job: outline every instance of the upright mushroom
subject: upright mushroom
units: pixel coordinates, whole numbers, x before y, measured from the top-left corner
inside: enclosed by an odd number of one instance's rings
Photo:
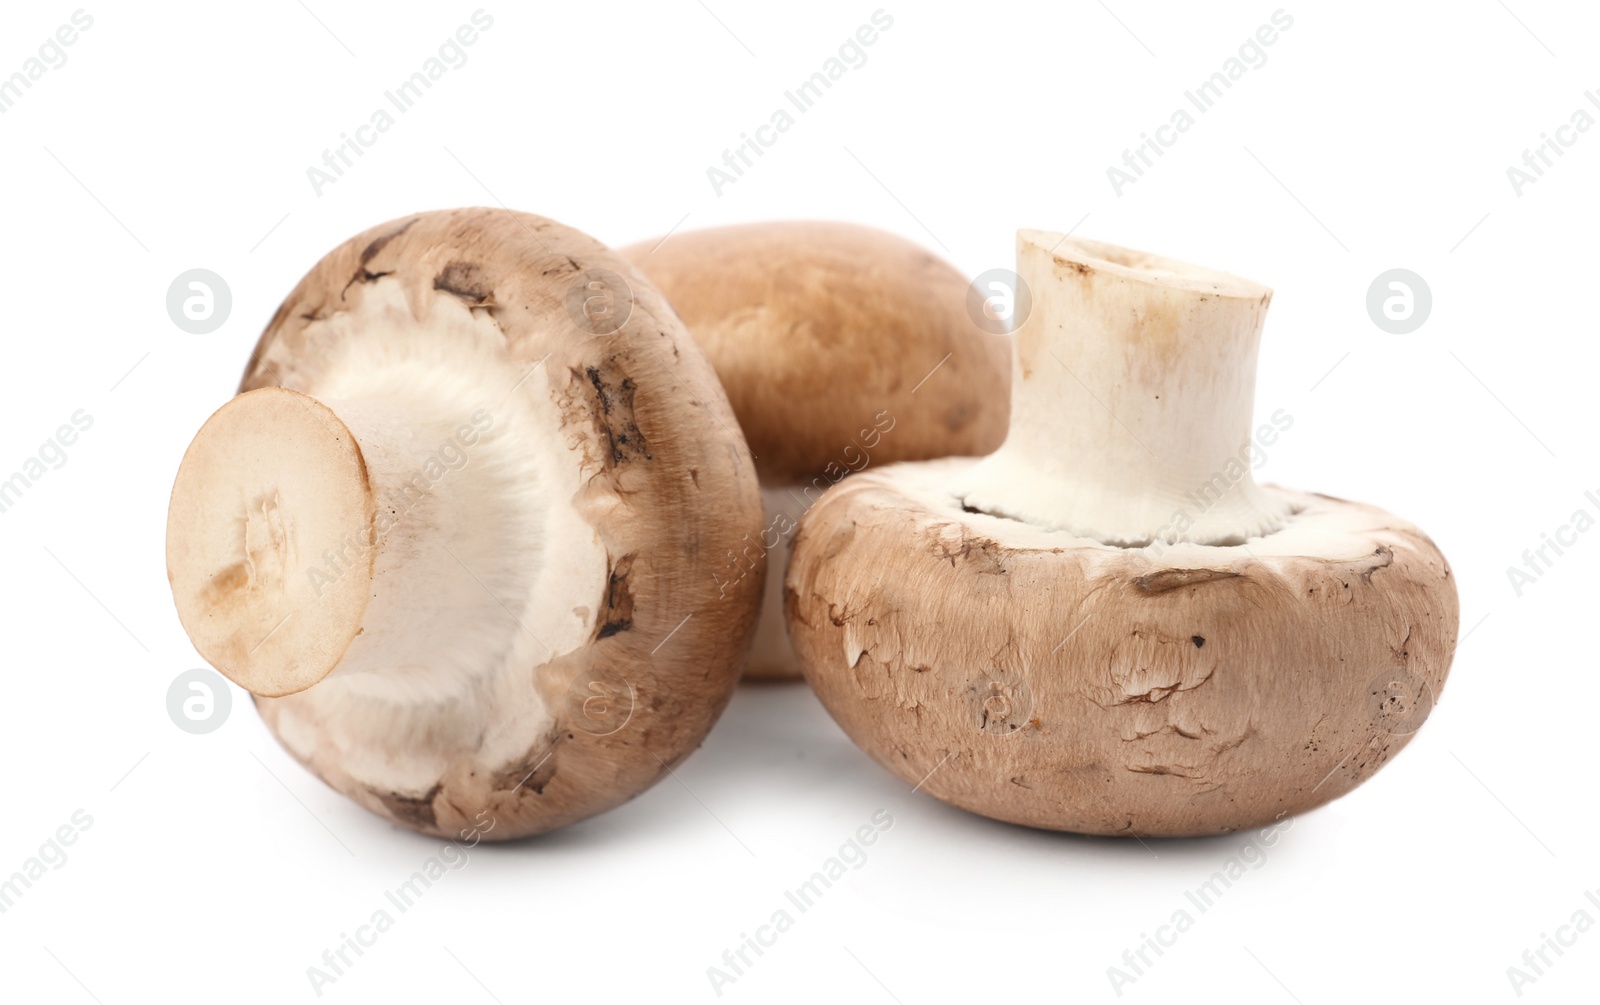
[[[711,360],[755,457],[765,511],[764,529],[723,556],[714,575],[725,584],[737,583],[771,560],[766,596],[747,675],[762,678],[798,678],[801,670],[784,630],[781,588],[791,535],[801,515],[828,488],[853,472],[897,461],[988,453],[1004,440],[1009,391],[1010,351],[1003,324],[980,327],[972,315],[969,285],[953,267],[913,242],[873,228],[839,222],[789,221],[705,229],[624,247],[619,251],[659,286]]]
[[[1096,834],[1199,835],[1269,823],[1347,793],[1401,749],[1429,711],[1453,656],[1459,613],[1449,566],[1431,540],[1413,525],[1371,506],[1254,483],[1252,438],[1276,435],[1270,424],[1251,433],[1256,350],[1271,291],[1248,280],[1127,249],[1027,229],[1018,234],[1018,272],[1032,290],[1033,312],[1017,332],[1011,428],[1004,446],[988,458],[899,465],[858,475],[825,496],[801,522],[785,587],[791,633],[817,695],[851,738],[900,778],[953,805],[1009,822]]]
[[[248,363],[239,394],[206,422],[183,458],[172,493],[167,536],[169,578],[180,619],[203,657],[256,697],[263,719],[288,750],[332,786],[379,815],[428,834],[504,839],[544,831],[615,806],[651,785],[698,745],[730,697],[751,639],[761,593],[759,577],[719,594],[704,564],[759,530],[760,502],[753,466],[712,368],[655,289],[594,239],[538,215],[473,208],[415,215],[364,232],[328,254],[281,304]]]

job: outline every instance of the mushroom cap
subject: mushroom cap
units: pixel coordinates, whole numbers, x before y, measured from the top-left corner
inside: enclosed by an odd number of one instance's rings
[[[1011,363],[1009,338],[980,330],[967,313],[968,282],[951,265],[905,238],[865,226],[829,221],[786,221],[702,229],[625,247],[618,252],[647,274],[671,302],[715,367],[754,455],[762,483],[771,487],[804,483],[835,468],[840,478],[868,456],[873,466],[899,461],[989,453],[1004,440],[1009,416]],[[861,441],[884,415],[893,417],[893,429],[869,448]]]
[[[802,672],[784,631],[781,590],[790,530],[815,497],[853,472],[898,461],[989,453],[1006,438],[1012,372],[1010,338],[983,330],[970,315],[970,285],[953,267],[921,247],[894,234],[854,224],[820,221],[785,221],[703,229],[625,247],[619,253],[649,275],[675,307],[715,367],[756,460],[766,507],[765,531],[726,561],[718,576],[729,580],[767,557],[775,559],[746,676],[795,680]]]
[[[452,479],[470,478],[464,526],[397,523],[376,551],[406,561],[444,541],[457,542],[434,576],[384,578],[381,568],[341,579],[371,587],[367,615],[345,652],[296,693],[255,699],[266,724],[293,755],[332,786],[383,817],[428,834],[498,840],[546,831],[618,805],[653,784],[698,746],[732,694],[751,640],[762,590],[760,578],[720,591],[704,563],[760,529],[761,502],[751,459],[712,368],[655,288],[613,252],[576,230],[538,216],[495,208],[420,213],[373,228],[335,248],[302,279],[270,321],[245,371],[236,405],[274,392],[309,437],[304,400],[327,401],[339,416],[367,415],[361,402],[382,401],[406,443],[426,448],[422,401],[439,399],[492,412],[492,433]],[[168,546],[189,552],[168,567],[180,615],[201,652],[238,681],[237,653],[205,643],[207,571],[237,563],[238,542],[219,529],[196,545],[176,493]],[[371,612],[396,594],[404,596],[392,633],[417,632],[415,652],[387,653]],[[312,636],[350,631],[349,612],[335,611]],[[341,487],[332,506],[351,513],[362,505]],[[249,448],[271,469],[268,432]],[[184,465],[208,456],[202,432]],[[292,567],[319,560],[285,549]],[[589,308],[599,294],[610,299],[598,315]],[[317,423],[333,438],[343,426]],[[291,620],[277,635],[302,630]]]
[[[963,509],[954,490],[970,459],[899,465],[854,476],[821,499],[800,523],[785,587],[790,633],[817,696],[849,736],[885,768],[945,802],[992,818],[1037,827],[1104,835],[1189,836],[1257,826],[1312,808],[1351,790],[1396,754],[1421,724],[1443,684],[1457,639],[1458,604],[1449,566],[1432,541],[1413,525],[1371,506],[1262,485],[1292,511],[1283,529],[1231,547],[1187,544],[1122,547]]]

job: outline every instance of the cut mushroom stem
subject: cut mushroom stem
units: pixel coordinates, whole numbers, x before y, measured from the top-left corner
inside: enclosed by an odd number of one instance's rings
[[[1251,476],[1251,424],[1257,351],[1271,290],[1232,275],[1118,247],[1027,229],[1018,234],[1018,271],[1032,293],[1032,311],[1017,330],[1010,431],[1003,447],[972,468],[957,490],[968,508],[1116,545],[1137,546],[1160,543],[1236,544],[1281,528],[1289,507],[1261,491]]]
[[[499,621],[514,635],[538,558],[538,491],[514,490],[505,480],[509,457],[474,457],[507,451],[488,434],[495,419],[482,404],[419,393],[325,401],[287,388],[265,388],[240,394],[216,412],[197,435],[174,486],[169,519],[175,580],[206,580],[206,589],[181,594],[201,607],[184,620],[199,632],[195,643],[237,683],[255,694],[272,697],[303,691],[332,674],[395,673],[421,676],[455,662],[443,648],[460,648],[456,641]],[[238,561],[219,572],[211,567],[218,553],[238,555]],[[435,602],[440,594],[459,598],[449,605]]]

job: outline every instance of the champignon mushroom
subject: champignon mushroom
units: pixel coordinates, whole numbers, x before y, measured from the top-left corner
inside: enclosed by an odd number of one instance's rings
[[[1004,440],[1009,397],[1010,349],[1007,337],[979,328],[968,315],[969,285],[952,266],[905,238],[860,225],[820,221],[789,221],[706,229],[624,247],[619,251],[660,287],[712,361],[755,457],[765,511],[764,529],[719,558],[716,578],[730,586],[774,559],[747,677],[798,679],[801,670],[784,630],[781,587],[790,537],[801,515],[827,489],[851,473],[897,461],[989,453]]]
[[[1027,229],[1018,234],[1018,272],[1032,290],[1033,311],[1017,332],[1011,429],[1003,448],[986,458],[899,465],[858,475],[830,492],[803,518],[785,586],[791,635],[820,700],[854,741],[900,778],[956,806],[1007,822],[1095,834],[1200,835],[1269,823],[1345,794],[1399,751],[1430,709],[1452,658],[1459,620],[1451,569],[1433,542],[1413,525],[1371,506],[1253,482],[1251,413],[1257,348],[1271,290],[1234,276],[1112,246]]]
[[[704,564],[759,530],[760,498],[753,466],[713,370],[654,287],[596,240],[546,218],[497,209],[427,212],[371,229],[333,250],[297,285],[264,331],[236,396],[205,423],[183,458],[172,493],[167,536],[169,578],[180,620],[203,657],[252,694],[267,725],[291,753],[333,787],[379,815],[428,834],[504,839],[550,830],[634,797],[697,747],[730,697],[751,639],[762,590],[758,577],[720,595]]]

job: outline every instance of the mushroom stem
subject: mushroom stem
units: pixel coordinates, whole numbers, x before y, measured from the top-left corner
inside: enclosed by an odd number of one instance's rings
[[[417,695],[452,693],[494,654],[473,652],[475,639],[518,637],[530,665],[550,655],[518,623],[537,620],[526,612],[540,563],[539,493],[507,491],[505,450],[486,434],[494,422],[490,413],[419,395],[323,400],[283,388],[263,388],[236,396],[207,421],[186,454],[173,490],[168,529],[169,569],[181,615],[202,655],[237,684],[258,695],[279,696],[303,690],[333,674],[383,673]]]
[[[1214,545],[1236,544],[1282,527],[1288,508],[1253,483],[1251,419],[1258,343],[1272,291],[1248,280],[1148,254],[1042,231],[1018,232],[1018,271],[1033,304],[1016,333],[1010,430],[1003,447],[970,469],[955,488],[967,508],[1124,547],[1183,541]]]

